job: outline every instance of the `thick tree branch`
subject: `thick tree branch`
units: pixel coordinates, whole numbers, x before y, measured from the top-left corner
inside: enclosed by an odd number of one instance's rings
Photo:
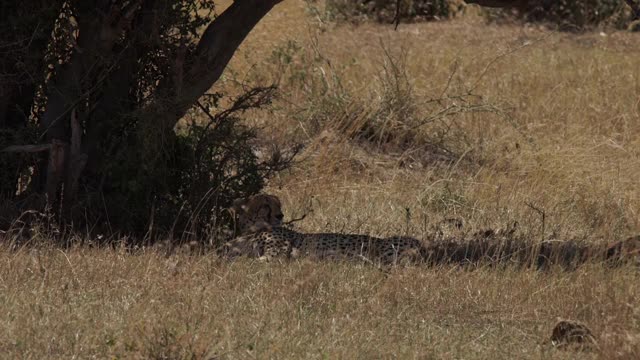
[[[35,145],[12,145],[0,150],[0,152],[15,153],[32,153],[45,151],[49,151],[52,145],[49,144],[39,144]]]
[[[171,88],[159,88],[150,110],[158,115],[151,117],[154,121],[161,120],[160,128],[164,131],[171,131],[177,122],[196,101],[219,79],[231,58],[244,39],[260,20],[277,4],[283,0],[236,0],[207,27],[200,40],[195,51],[190,58],[184,62],[190,66],[184,74],[181,90],[177,95]]]

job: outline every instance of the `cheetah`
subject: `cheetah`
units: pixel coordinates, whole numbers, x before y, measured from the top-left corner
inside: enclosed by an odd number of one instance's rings
[[[281,203],[278,197],[271,195],[263,194],[259,194],[243,199],[236,199],[229,210],[231,212],[235,225],[234,235],[243,235],[271,230],[274,227],[282,226],[282,221],[284,217],[281,207]]]
[[[278,258],[294,258],[307,257],[319,259],[357,259],[372,263],[393,264],[400,262],[415,262],[424,257],[425,249],[421,242],[417,239],[409,237],[399,237],[379,238],[366,235],[330,233],[301,233],[282,226],[282,216],[281,203],[276,196],[260,194],[236,202],[231,210],[235,217],[240,236],[233,239],[225,244],[222,248],[222,254],[227,257],[245,256],[267,260]]]
[[[236,200],[230,210],[235,219],[237,236],[223,245],[219,251],[220,256],[231,258],[244,256],[266,260],[281,258],[292,259],[304,257],[320,259],[354,259],[372,263],[386,265],[423,263],[432,265],[441,264],[475,264],[481,261],[494,262],[514,260],[528,245],[511,239],[513,229],[505,239],[501,239],[500,232],[486,231],[474,234],[471,238],[463,241],[447,239],[439,241],[424,242],[411,237],[396,236],[387,238],[379,238],[366,235],[330,233],[303,233],[292,230],[284,226],[280,199],[272,195],[260,194],[244,199]],[[534,255],[538,257],[537,266],[542,268],[550,262],[571,263],[581,264],[591,260],[604,259],[614,264],[633,263],[640,265],[640,236],[636,236],[612,245],[607,248],[578,245],[571,242],[557,244],[548,242],[542,242]],[[520,260],[526,263],[530,262],[526,256]],[[573,268],[575,264],[568,267]]]

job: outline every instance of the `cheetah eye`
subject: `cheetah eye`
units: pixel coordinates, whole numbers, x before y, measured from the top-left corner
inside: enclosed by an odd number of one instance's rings
[[[284,217],[284,215],[282,214],[277,214],[276,217],[276,219],[281,221]]]

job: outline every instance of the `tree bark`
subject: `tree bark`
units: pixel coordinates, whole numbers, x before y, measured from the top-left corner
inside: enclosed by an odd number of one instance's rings
[[[126,8],[119,8],[105,0],[98,2],[98,6],[89,6],[83,3],[79,5],[77,15],[79,36],[74,50],[68,62],[60,67],[58,72],[48,86],[47,104],[40,123],[40,129],[47,143],[51,144],[50,156],[47,164],[46,179],[44,190],[50,203],[55,203],[58,199],[57,195],[61,182],[71,181],[65,187],[70,191],[69,198],[73,199],[79,173],[87,163],[86,145],[83,141],[79,122],[74,124],[69,115],[78,105],[86,100],[91,93],[99,88],[95,83],[97,73],[104,74],[106,65],[113,57],[113,48],[125,28],[131,21],[142,0],[131,1]],[[106,14],[97,19],[95,14]],[[70,140],[73,151],[69,152]]]
[[[147,0],[142,3],[139,13],[132,20],[132,30],[128,34],[133,37],[113,51],[117,53],[118,58],[115,62],[113,70],[108,74],[100,97],[96,101],[94,110],[84,123],[86,128],[83,149],[87,155],[86,173],[90,176],[100,176],[104,166],[104,149],[98,148],[105,136],[120,124],[119,120],[126,114],[130,114],[135,108],[136,103],[132,90],[136,84],[136,74],[139,59],[147,52],[158,36],[160,23],[155,20],[161,10],[158,8],[161,2],[156,0]]]
[[[77,112],[74,109],[71,114],[71,119],[70,123],[71,127],[71,139],[65,159],[66,164],[64,184],[65,184],[62,207],[63,214],[70,214],[70,210],[75,200],[77,194],[78,182],[81,174],[84,169],[87,162],[87,155],[82,149],[82,128],[77,116]]]

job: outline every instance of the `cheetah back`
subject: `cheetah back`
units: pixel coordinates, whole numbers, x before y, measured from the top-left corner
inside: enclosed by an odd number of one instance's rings
[[[291,245],[293,250],[298,252],[302,256],[310,256],[318,258],[357,258],[389,264],[407,260],[413,262],[419,261],[422,257],[424,253],[424,248],[420,241],[416,239],[408,237],[392,237],[383,239],[366,235],[350,234],[324,233],[316,234],[300,234],[292,241]]]
[[[241,236],[233,239],[226,243],[222,249],[222,255],[226,257],[233,258],[240,256],[246,256],[254,258],[258,258],[269,259],[277,257],[288,257],[291,252],[291,243],[287,238],[280,230],[280,228],[274,228],[274,229]]]

